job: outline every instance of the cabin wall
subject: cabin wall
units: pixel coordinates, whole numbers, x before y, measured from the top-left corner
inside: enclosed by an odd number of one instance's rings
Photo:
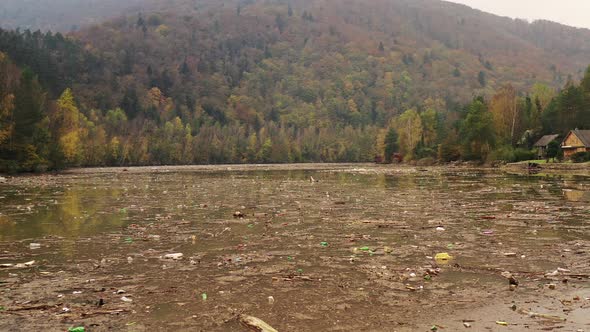
[[[563,144],[564,146],[579,147],[584,147],[584,143],[575,135],[574,134],[570,134],[566,139]]]
[[[569,158],[574,154],[580,152],[590,152],[590,148],[580,147],[576,147],[578,148],[563,148],[564,156],[565,158]]]
[[[564,158],[569,158],[576,153],[581,152],[590,152],[590,148],[585,147],[583,142],[574,134],[570,133],[566,138],[562,144],[562,149],[564,153]]]

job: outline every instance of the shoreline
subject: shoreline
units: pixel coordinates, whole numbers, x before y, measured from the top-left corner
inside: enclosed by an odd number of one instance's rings
[[[122,173],[169,172],[189,172],[194,171],[211,172],[226,171],[239,172],[292,170],[297,171],[336,171],[349,170],[367,171],[383,173],[393,172],[398,173],[402,171],[407,172],[414,172],[432,170],[466,170],[497,171],[512,174],[529,175],[533,174],[540,175],[546,174],[555,175],[569,175],[590,176],[590,162],[584,163],[555,163],[541,164],[538,172],[529,172],[525,162],[509,163],[498,166],[493,166],[489,164],[476,164],[472,162],[456,162],[428,165],[418,165],[405,163],[397,164],[379,164],[368,162],[360,162],[358,163],[295,163],[273,164],[218,164],[196,165],[163,165],[139,166],[79,167],[69,168],[59,171],[36,173],[22,173],[12,174],[0,173],[0,184],[13,182],[9,180],[28,178],[43,177],[51,177],[65,175],[78,175]]]
[[[553,163],[541,164],[538,174],[565,175],[571,175],[590,176],[590,163],[589,162],[585,163]],[[527,170],[525,162],[521,162],[517,163],[511,163],[504,165],[499,168],[501,170],[510,173],[516,172],[520,174],[525,174],[529,173],[528,168]]]

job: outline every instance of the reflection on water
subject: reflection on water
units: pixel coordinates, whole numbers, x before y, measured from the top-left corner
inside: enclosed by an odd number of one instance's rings
[[[564,196],[568,201],[579,202],[590,202],[590,191],[585,191],[568,189],[564,189],[563,192]]]
[[[427,169],[411,173],[385,173],[332,172],[323,170],[243,170],[229,171],[221,167],[217,170],[184,172],[169,171],[67,176],[63,176],[56,184],[39,188],[8,186],[0,187],[0,241],[39,238],[46,236],[58,236],[68,238],[88,237],[98,233],[118,231],[132,223],[154,222],[173,214],[178,218],[191,221],[224,219],[232,209],[242,207],[249,209],[261,206],[279,213],[284,205],[293,203],[290,197],[301,193],[291,193],[292,184],[308,183],[313,192],[320,191],[347,202],[354,200],[363,205],[343,214],[380,218],[387,217],[414,205],[421,205],[415,212],[425,213],[431,207],[428,202],[437,200],[456,201],[463,205],[505,200],[497,207],[508,213],[514,204],[531,200],[551,201],[590,202],[590,191],[569,189],[574,185],[578,188],[586,188],[589,179],[584,177],[570,178],[508,175],[499,173]],[[384,200],[393,193],[412,197],[402,206],[385,206]],[[203,204],[214,204],[215,208],[206,210],[198,208]],[[320,182],[310,184],[310,176]],[[464,213],[475,215],[479,211],[473,210]]]
[[[122,195],[120,190],[90,188],[80,185],[60,188],[55,190],[29,191],[25,189],[3,199],[0,220],[0,240],[31,238],[43,237],[48,235],[73,238],[93,235],[98,232],[124,226],[126,214],[114,208],[117,201],[121,200]]]

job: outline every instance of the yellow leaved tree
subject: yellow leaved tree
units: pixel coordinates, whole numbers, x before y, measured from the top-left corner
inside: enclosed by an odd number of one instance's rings
[[[14,131],[14,126],[13,111],[15,106],[14,103],[14,94],[8,92],[8,85],[4,82],[0,82],[0,147],[8,142]],[[0,51],[0,75],[3,81],[7,81],[8,73],[10,64],[7,57],[2,53]]]
[[[422,122],[420,116],[416,110],[410,109],[403,113],[400,117],[395,120],[395,127],[399,137],[399,146],[405,160],[411,160],[414,155],[414,150],[422,138]]]
[[[7,142],[12,135],[14,127],[14,124],[12,120],[13,115],[14,103],[14,94],[9,94],[2,97],[0,94],[0,146]]]
[[[81,115],[76,105],[72,92],[68,87],[62,94],[58,100],[55,115],[55,119],[58,124],[58,141],[66,163],[70,165],[76,165],[80,160],[82,153],[82,146],[80,137],[81,131],[80,125]]]
[[[503,142],[509,144],[514,143],[516,139],[515,135],[518,123],[519,114],[518,113],[519,110],[517,106],[517,94],[515,89],[510,85],[506,85],[499,90],[493,97],[490,103],[489,109],[492,114],[495,129],[497,137]]]

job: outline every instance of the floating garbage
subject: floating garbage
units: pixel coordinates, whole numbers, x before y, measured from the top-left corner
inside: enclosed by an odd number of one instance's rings
[[[34,265],[35,261],[29,261],[29,262],[14,264],[10,263],[6,263],[0,264],[0,268],[12,268],[10,267],[19,268],[25,268]]]
[[[522,314],[523,314],[527,315],[532,318],[536,318],[536,317],[545,319],[557,322],[564,322],[568,320],[566,318],[555,315],[540,313],[529,311],[522,309],[518,311]]]
[[[37,243],[30,243],[30,245],[29,246],[31,250],[32,248],[32,250],[41,248],[41,244]]]
[[[510,290],[513,291],[518,287],[519,283],[519,282],[510,271],[505,271],[501,273],[502,276],[508,280]]]
[[[79,327],[73,327],[68,329],[68,332],[85,332],[85,328],[81,326]]]
[[[437,253],[434,258],[437,263],[441,264],[445,264],[449,262],[453,257],[447,253]]]

